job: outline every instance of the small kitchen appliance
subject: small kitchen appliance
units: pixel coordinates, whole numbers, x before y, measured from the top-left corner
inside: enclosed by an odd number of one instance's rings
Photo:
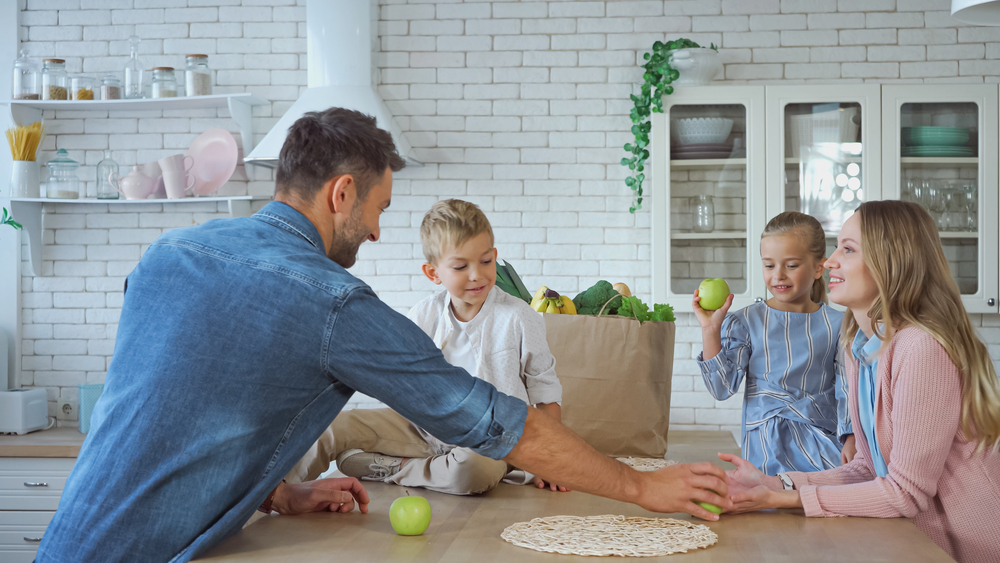
[[[35,388],[27,388],[23,389],[0,390],[0,434],[14,434],[21,435],[48,427],[47,404],[47,395],[45,389]]]

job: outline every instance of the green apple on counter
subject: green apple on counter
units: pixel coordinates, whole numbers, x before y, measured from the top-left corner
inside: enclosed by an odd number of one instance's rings
[[[430,505],[426,498],[415,496],[406,496],[395,499],[391,505],[389,512],[390,522],[393,528],[399,535],[412,536],[423,534],[429,526],[432,514]]]
[[[711,278],[703,280],[698,289],[700,298],[699,304],[702,309],[708,311],[712,311],[717,310],[723,306],[731,292],[728,284],[724,279],[718,278]]]

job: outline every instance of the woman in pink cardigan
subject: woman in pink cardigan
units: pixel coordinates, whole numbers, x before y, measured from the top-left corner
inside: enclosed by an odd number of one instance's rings
[[[1000,392],[997,377],[986,348],[975,334],[946,261],[934,221],[920,205],[898,201],[865,202],[845,224],[838,238],[838,248],[825,264],[830,271],[830,301],[849,307],[841,333],[849,390],[849,405],[858,454],[845,466],[813,473],[790,472],[769,478],[739,456],[719,454],[738,468],[728,472],[734,513],[769,508],[804,508],[806,516],[906,517],[959,562],[1000,562]]]

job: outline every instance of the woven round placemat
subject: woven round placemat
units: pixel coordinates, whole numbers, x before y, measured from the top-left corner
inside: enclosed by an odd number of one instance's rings
[[[706,526],[670,518],[654,518],[603,515],[599,516],[551,516],[514,524],[506,528],[501,535],[504,540],[518,546],[542,552],[587,556],[654,557],[686,552],[693,549],[709,547],[718,541],[718,536]]]
[[[659,458],[649,458],[619,457],[616,460],[632,467],[638,471],[654,471],[668,466],[677,464],[677,462],[672,460],[667,460]]]

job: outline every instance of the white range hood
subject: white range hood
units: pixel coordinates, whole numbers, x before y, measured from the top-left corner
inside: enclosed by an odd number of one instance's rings
[[[331,107],[339,107],[355,110],[374,117],[379,127],[391,133],[398,153],[405,159],[408,165],[421,165],[411,155],[411,148],[388,108],[376,91],[372,52],[377,49],[378,4],[368,0],[315,0],[306,3],[308,88],[245,159],[246,163],[275,167],[289,127],[306,112],[326,110]]]

